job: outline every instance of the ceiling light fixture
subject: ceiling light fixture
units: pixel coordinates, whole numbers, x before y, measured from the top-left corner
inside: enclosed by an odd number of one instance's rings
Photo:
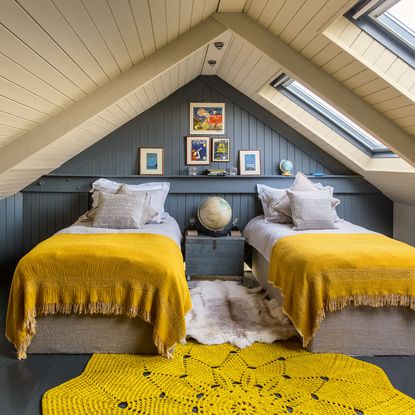
[[[221,42],[217,41],[219,42],[214,42],[214,46],[219,50],[221,50],[224,46],[224,42]]]
[[[214,66],[216,65],[217,61],[215,60],[208,60],[208,64],[213,67]]]

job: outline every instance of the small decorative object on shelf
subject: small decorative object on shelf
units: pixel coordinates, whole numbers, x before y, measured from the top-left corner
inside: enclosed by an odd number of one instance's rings
[[[190,217],[189,220],[189,227],[186,232],[186,235],[189,236],[197,236],[198,234],[198,232],[196,228],[196,218],[194,217]]]
[[[280,161],[279,168],[283,176],[290,176],[292,175],[293,163],[289,160],[284,159]]]
[[[313,173],[312,172],[312,176],[319,177],[325,176],[325,174],[323,172],[317,171]]]
[[[205,172],[206,175],[213,176],[226,176],[227,174],[227,173],[226,169],[207,169]]]
[[[236,216],[232,222],[231,232],[231,236],[241,236],[241,232],[238,226],[237,227],[238,219]]]
[[[227,170],[229,170],[229,175],[234,176],[236,176],[238,171],[237,168],[238,167],[231,167]]]
[[[194,217],[190,217],[189,220],[189,230],[193,230],[196,229],[196,218]]]
[[[186,236],[198,236],[198,231],[195,229],[188,229],[186,232]]]
[[[190,176],[194,176],[198,175],[198,168],[195,166],[189,166],[188,169],[188,175]]]

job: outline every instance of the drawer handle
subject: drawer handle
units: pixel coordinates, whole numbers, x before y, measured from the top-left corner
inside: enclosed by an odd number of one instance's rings
[[[216,250],[217,246],[217,241],[215,240],[213,240],[213,250]]]

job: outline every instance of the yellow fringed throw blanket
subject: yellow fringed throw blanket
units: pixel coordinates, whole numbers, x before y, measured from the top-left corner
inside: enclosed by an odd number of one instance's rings
[[[191,309],[191,300],[184,272],[183,258],[180,249],[174,241],[166,236],[151,234],[58,234],[44,241],[22,258],[17,267],[12,282],[8,307],[6,326],[6,338],[15,345],[19,359],[25,358],[27,349],[35,333],[36,317],[54,314],[89,314],[124,315],[131,318],[140,317],[154,326],[153,339],[161,355],[170,357],[175,344],[186,337],[185,314]]]
[[[268,280],[280,289],[284,297],[283,309],[303,338],[303,346],[306,347],[317,331],[326,311],[334,311],[341,310],[350,305],[379,307],[384,306],[404,306],[415,310],[415,248],[380,234],[300,234],[282,238],[275,244],[272,251]]]

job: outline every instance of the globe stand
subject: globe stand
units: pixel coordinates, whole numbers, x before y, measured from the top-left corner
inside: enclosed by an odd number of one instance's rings
[[[213,237],[221,237],[226,236],[228,235],[228,231],[227,229],[223,229],[219,231],[215,231],[207,230],[206,228],[202,227],[200,232],[204,234],[205,235]]]
[[[230,227],[228,226],[223,229],[217,231],[208,229],[200,222],[199,218],[197,218],[195,228],[199,235],[200,234],[213,237],[221,237],[229,235],[230,231]]]

